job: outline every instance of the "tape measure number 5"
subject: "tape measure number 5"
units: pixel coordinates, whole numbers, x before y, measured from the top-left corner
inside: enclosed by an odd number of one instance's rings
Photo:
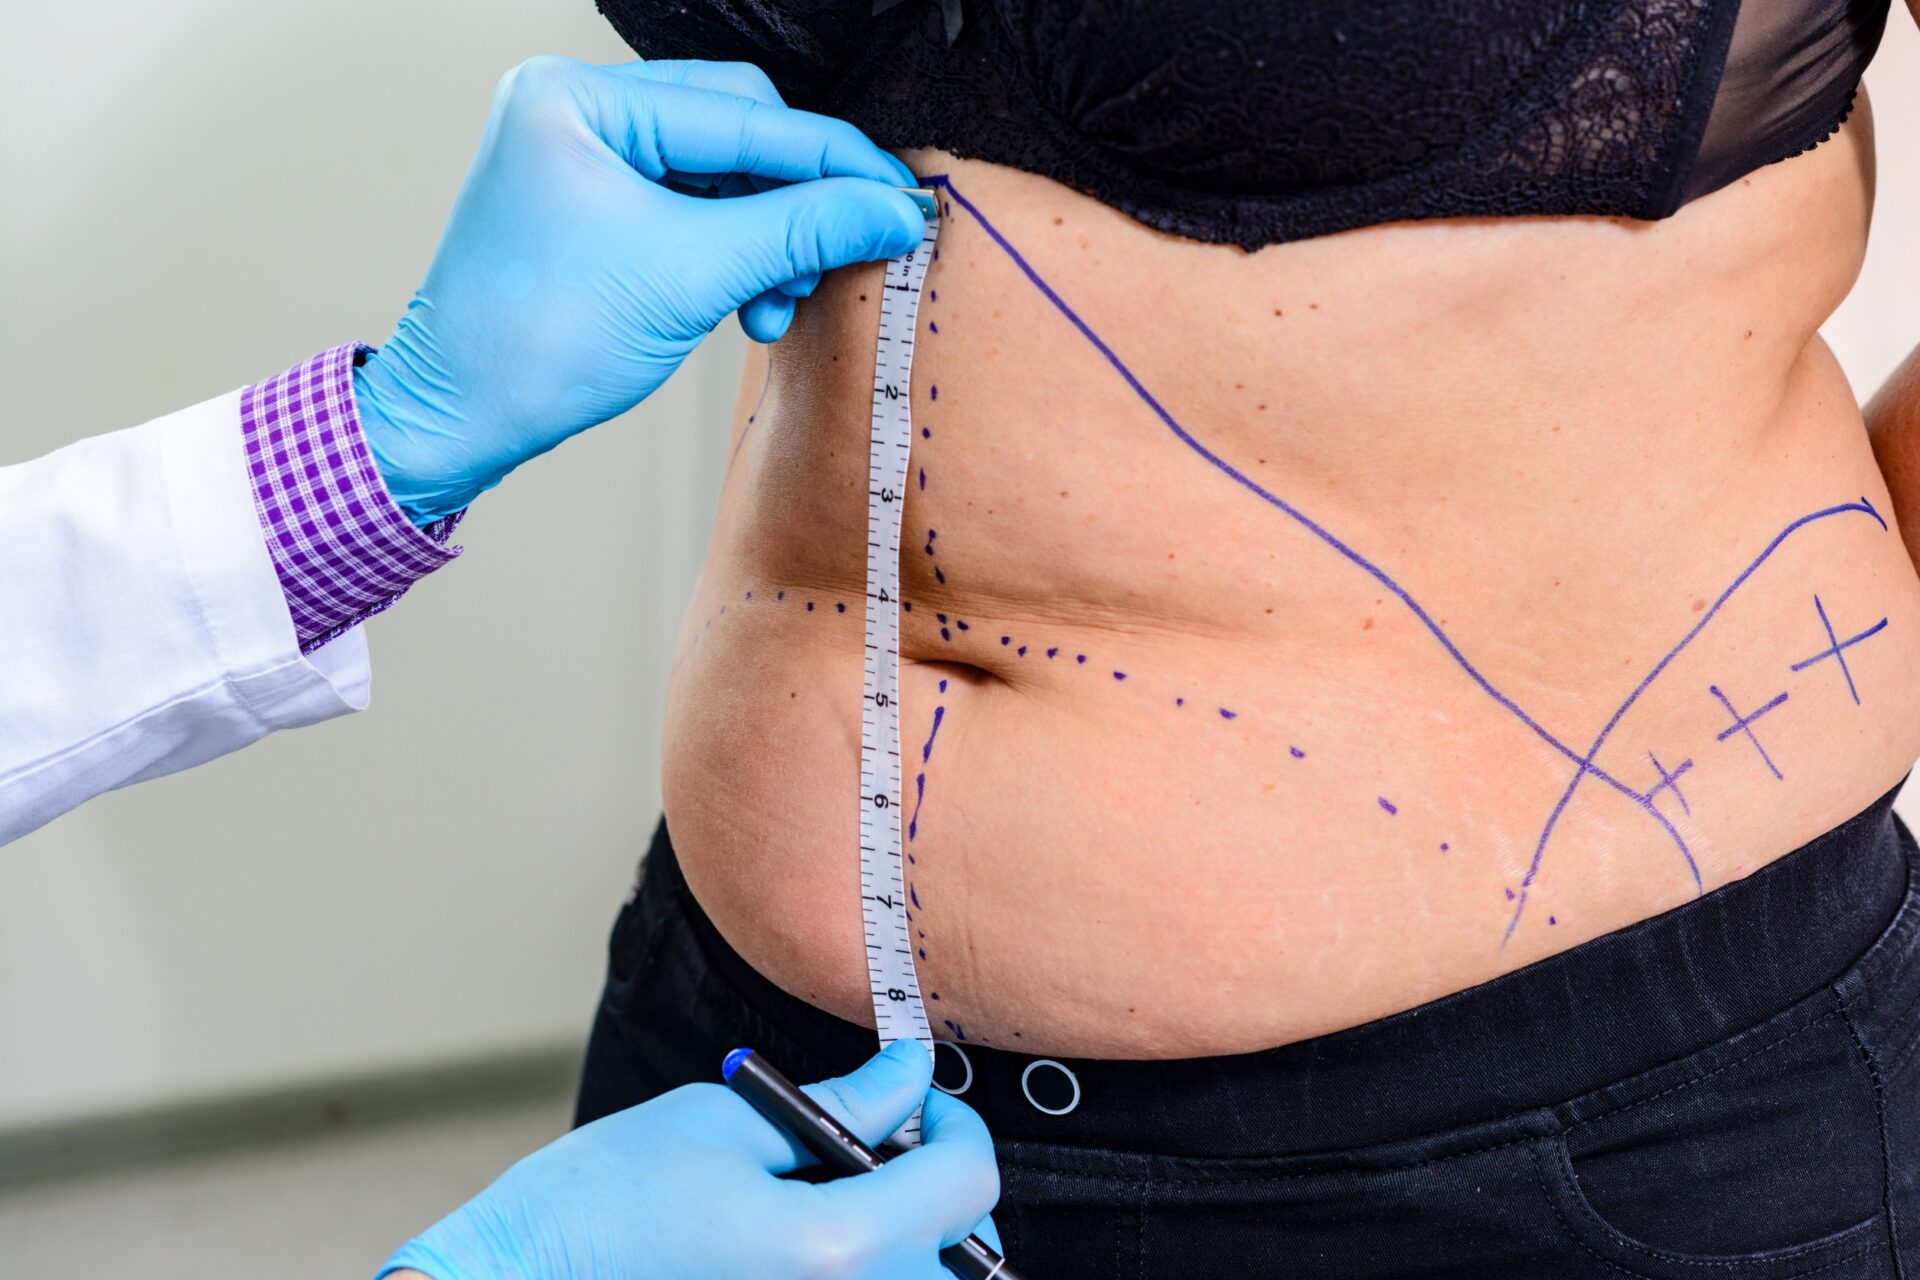
[[[920,246],[887,264],[881,302],[872,398],[867,515],[866,608],[859,817],[861,890],[869,977],[880,1044],[913,1038],[932,1052],[932,1037],[914,966],[902,840],[903,776],[900,739],[899,646],[901,533],[912,437],[911,378],[919,302],[938,232],[938,217],[929,216]],[[895,1137],[910,1146],[919,1142],[918,1111]],[[934,208],[932,192],[910,192],[925,211]]]

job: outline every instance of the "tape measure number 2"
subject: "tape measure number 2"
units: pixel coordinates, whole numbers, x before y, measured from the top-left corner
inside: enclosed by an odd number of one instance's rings
[[[900,739],[899,649],[901,533],[912,437],[911,376],[919,301],[938,232],[932,192],[909,192],[929,215],[920,246],[886,266],[875,358],[869,459],[864,670],[859,821],[861,886],[869,977],[880,1044],[915,1038],[932,1053],[932,1037],[913,962],[912,923],[908,909],[902,834],[903,778]],[[920,1119],[917,1111],[895,1137],[910,1146],[919,1143]]]

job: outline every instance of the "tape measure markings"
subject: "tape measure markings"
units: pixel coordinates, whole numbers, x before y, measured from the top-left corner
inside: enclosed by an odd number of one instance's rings
[[[883,1045],[911,1037],[932,1052],[932,1036],[916,973],[902,834],[903,797],[899,707],[900,549],[912,435],[911,376],[919,300],[938,231],[938,218],[928,217],[920,246],[888,263],[881,297],[870,424],[866,588],[859,814],[861,891],[869,976],[878,1035]],[[911,1145],[920,1141],[917,1111],[896,1136]]]

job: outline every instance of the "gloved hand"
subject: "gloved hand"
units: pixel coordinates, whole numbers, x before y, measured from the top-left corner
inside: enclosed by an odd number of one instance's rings
[[[380,1275],[408,1269],[439,1280],[814,1280],[952,1280],[937,1259],[938,1250],[975,1232],[997,1249],[1000,1241],[985,1217],[999,1193],[991,1141],[980,1118],[966,1104],[930,1088],[931,1058],[914,1042],[903,1040],[850,1074],[805,1090],[872,1145],[895,1131],[924,1098],[923,1143],[875,1172],[813,1186],[773,1176],[811,1162],[808,1154],[722,1085],[693,1085],[585,1126],[515,1165],[485,1192],[396,1253]]]
[[[766,75],[746,64],[663,61],[597,67],[559,58],[536,58],[502,80],[488,125],[431,267],[389,342],[354,372],[354,390],[365,433],[388,490],[419,525],[460,510],[516,466],[582,430],[628,410],[662,384],[705,335],[736,308],[751,338],[776,341],[822,270],[901,255],[919,243],[925,222],[898,186],[917,185],[912,173],[846,123],[784,107]]]

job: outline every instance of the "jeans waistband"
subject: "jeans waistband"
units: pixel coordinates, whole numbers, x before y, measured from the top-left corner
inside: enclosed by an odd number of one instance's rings
[[[1173,1060],[1046,1059],[968,1044],[963,1056],[941,1049],[939,1077],[987,1116],[996,1138],[1169,1155],[1270,1156],[1344,1149],[1460,1127],[1559,1102],[1694,1052],[1767,1018],[1833,982],[1881,936],[1908,894],[1913,842],[1891,810],[1897,787],[1855,817],[1751,875],[1670,911],[1445,998],[1340,1032],[1255,1053]],[[752,969],[719,935],[685,886],[663,824],[648,860],[643,891],[684,913],[707,966],[808,1064],[832,1073],[847,1069],[873,1052],[873,1032],[792,998]]]

